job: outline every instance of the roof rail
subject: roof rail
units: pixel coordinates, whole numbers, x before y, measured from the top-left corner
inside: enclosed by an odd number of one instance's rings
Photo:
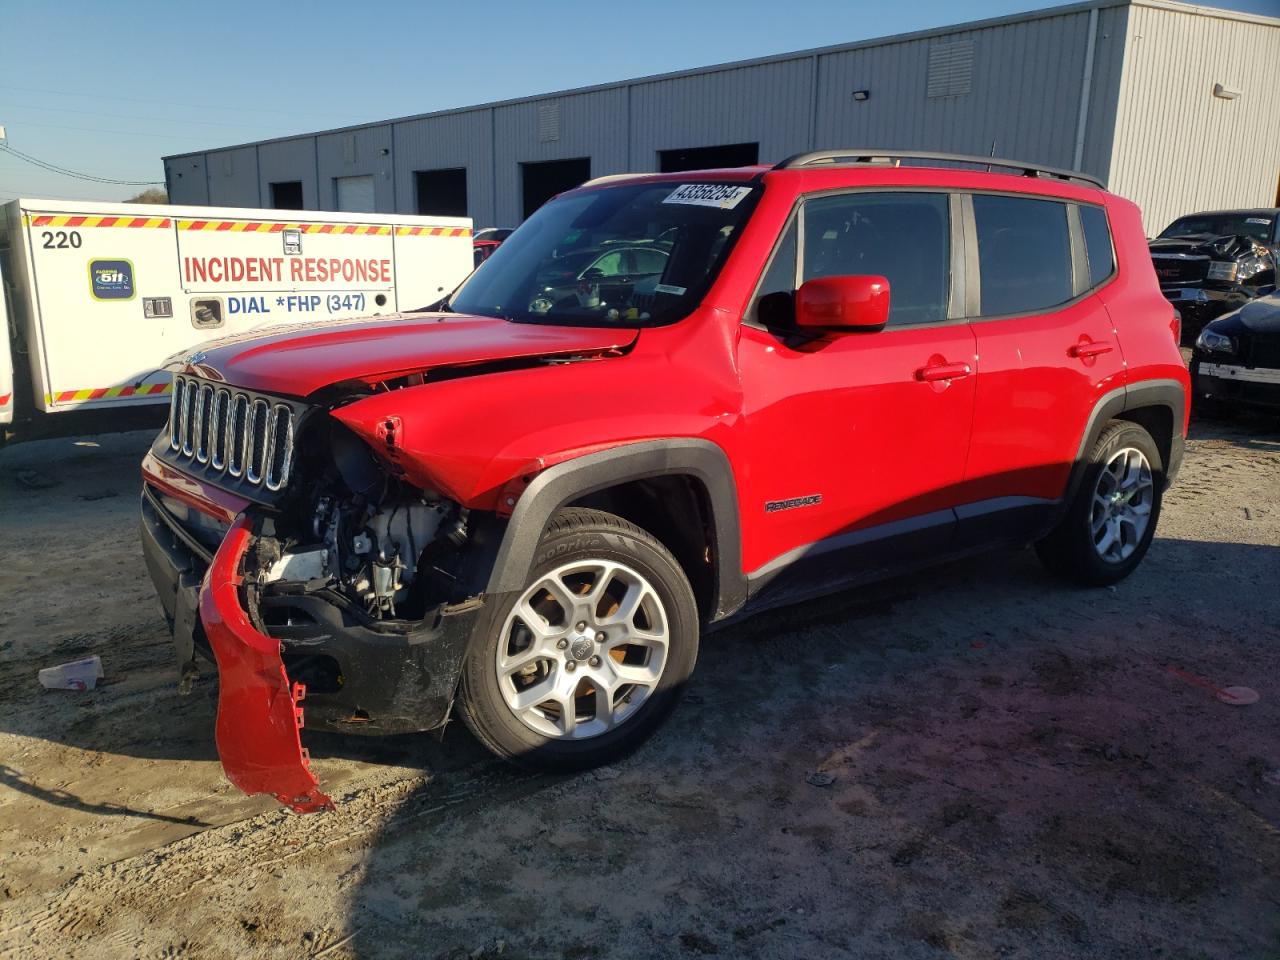
[[[647,175],[643,172],[619,173],[618,174],[604,175],[591,179],[579,185],[581,187],[588,187],[606,183],[632,179],[645,176]]]
[[[1077,182],[1106,189],[1103,181],[1083,172],[1061,169],[1038,164],[1001,158],[936,152],[855,148],[817,151],[796,154],[776,164],[773,169],[778,170],[828,163],[840,164],[873,163],[906,160],[932,160],[1020,170],[1024,177],[1048,177]]]

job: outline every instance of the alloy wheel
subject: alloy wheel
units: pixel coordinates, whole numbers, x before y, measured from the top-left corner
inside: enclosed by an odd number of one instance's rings
[[[1142,541],[1150,523],[1155,490],[1151,467],[1145,455],[1137,448],[1127,447],[1113,454],[1102,467],[1096,483],[1091,507],[1090,524],[1094,548],[1100,558],[1110,563],[1122,562],[1130,557]]]
[[[599,736],[628,721],[655,690],[666,666],[669,644],[669,624],[663,604],[653,585],[635,569],[614,561],[592,559],[568,563],[539,577],[522,595],[505,620],[497,648],[495,664],[499,686],[507,706],[522,723],[543,736],[563,740],[578,740]]]

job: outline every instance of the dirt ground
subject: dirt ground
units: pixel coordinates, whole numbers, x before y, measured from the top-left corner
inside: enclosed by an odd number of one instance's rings
[[[0,450],[0,957],[218,957],[611,958],[783,957],[1280,958],[1280,434],[1274,421],[1198,425],[1148,559],[1132,578],[1111,590],[1077,591],[1048,578],[1029,551],[1005,553],[772,615],[708,637],[687,701],[650,745],[620,765],[575,778],[532,777],[496,764],[455,723],[444,736],[373,740],[304,734],[337,812],[302,818],[236,792],[223,780],[213,747],[214,691],[208,679],[180,698],[168,638],[140,558],[136,529],[137,468],[148,432],[38,441]],[[106,685],[87,693],[41,691],[36,669],[92,653],[102,655]],[[1259,703],[1226,706],[1197,681],[1255,688]]]

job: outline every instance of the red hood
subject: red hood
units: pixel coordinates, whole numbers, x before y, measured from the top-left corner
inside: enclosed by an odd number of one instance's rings
[[[541,356],[592,353],[627,347],[638,335],[634,329],[556,326],[514,323],[500,319],[454,314],[404,314],[387,317],[293,325],[266,329],[211,342],[171,366],[248,389],[273,394],[303,397],[333,383],[355,379],[382,379],[435,368]]]

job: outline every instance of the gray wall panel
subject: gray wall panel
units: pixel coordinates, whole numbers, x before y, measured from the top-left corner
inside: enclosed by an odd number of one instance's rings
[[[823,56],[821,63],[817,138],[821,146],[865,145],[989,155],[993,146],[996,155],[1066,167],[1072,163],[1087,40],[1088,12],[952,33],[946,37],[891,43]],[[930,46],[965,39],[973,42],[972,86],[969,93],[942,97],[927,97]],[[854,102],[850,93],[858,89],[870,90],[869,100]]]
[[[302,182],[304,207],[311,210],[327,209],[328,204],[322,204],[317,190],[315,137],[307,136],[282,141],[264,142],[258,147],[259,173],[263,206],[269,207],[271,203],[270,182],[298,180]]]
[[[170,158],[165,160],[166,178],[170,202],[174,204],[186,204],[207,205],[209,201],[208,186],[204,154],[193,154]]]
[[[634,84],[632,90],[630,170],[637,171],[657,170],[658,151],[749,142],[758,142],[761,162],[776,162],[797,151],[808,149],[812,109],[812,56],[778,62]]]
[[[205,157],[208,187],[208,203],[214,206],[256,207],[261,206],[260,200],[256,147],[251,146],[210,152]]]
[[[340,177],[373,175],[376,208],[373,212],[393,212],[396,208],[396,186],[392,176],[392,133],[390,124],[316,136],[316,157],[319,180],[318,191],[320,207],[324,209],[337,209],[334,179]]]
[[[491,118],[489,109],[478,109],[432,117],[398,122],[393,125],[393,155],[395,163],[397,212],[412,214],[418,209],[414,171],[463,167],[467,169],[468,212],[478,225],[495,224],[493,195]]]
[[[496,223],[506,225],[520,223],[522,204],[520,163],[590,156],[592,177],[626,171],[627,90],[623,87],[587,93],[544,98],[539,100],[500,106],[494,109]],[[559,105],[558,136],[552,140],[541,140],[539,134],[539,107]]]
[[[1120,79],[1125,54],[1128,7],[1113,7],[1099,10],[1085,140],[1081,168],[1104,179],[1109,180]]]
[[[1154,7],[1134,7],[1131,12],[1129,45],[1121,88],[1113,160],[1112,189],[1140,204],[1148,234],[1155,234],[1179,215],[1213,208],[1275,205],[1280,176],[1280,29],[1268,24]],[[1212,96],[1215,82],[1241,92],[1237,100],[1220,99]]]

